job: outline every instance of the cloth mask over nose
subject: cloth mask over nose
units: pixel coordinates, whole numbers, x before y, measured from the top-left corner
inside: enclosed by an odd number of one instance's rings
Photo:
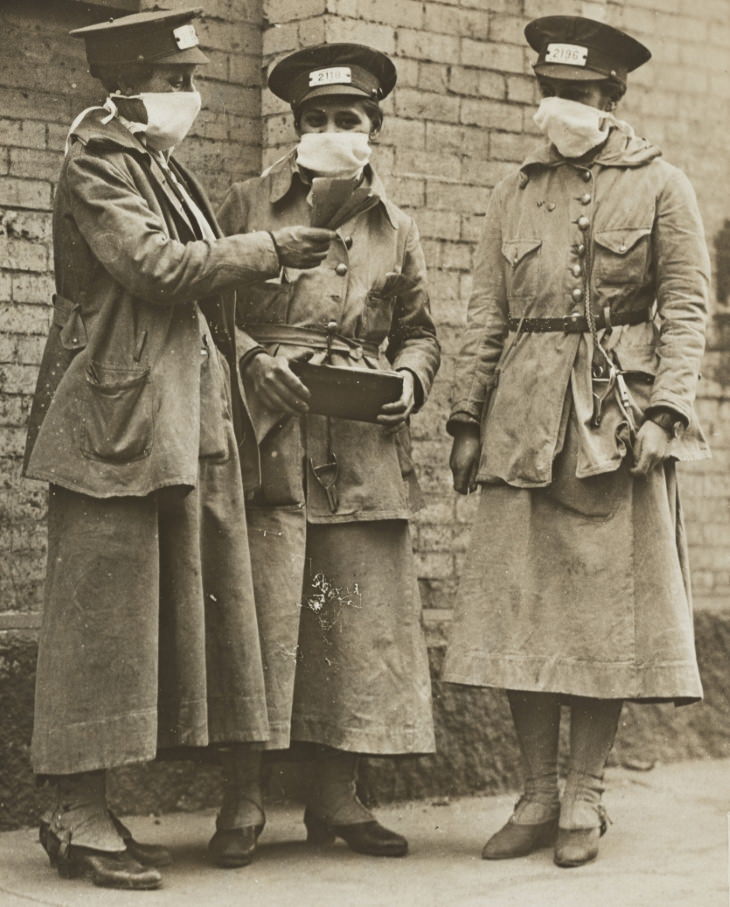
[[[543,98],[533,118],[538,127],[552,143],[563,157],[574,158],[580,157],[604,142],[608,136],[611,127],[615,125],[633,136],[633,129],[626,123],[616,119],[612,113],[579,102],[557,97]]]
[[[327,177],[356,178],[360,176],[364,167],[368,163],[372,151],[367,134],[358,132],[306,133],[301,136],[297,148],[297,164],[319,176]]]

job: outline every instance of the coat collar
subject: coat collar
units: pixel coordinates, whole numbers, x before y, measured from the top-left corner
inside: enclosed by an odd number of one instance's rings
[[[269,198],[272,204],[276,204],[284,198],[296,182],[303,187],[307,185],[296,165],[296,150],[294,149],[269,167],[263,174],[269,181]],[[365,175],[369,182],[370,195],[383,207],[390,223],[393,228],[397,228],[397,210],[394,204],[388,199],[384,185],[379,176],[369,163],[365,168]]]
[[[633,168],[643,166],[662,154],[661,149],[642,138],[631,135],[618,127],[610,130],[609,138],[594,157],[578,160],[578,166],[589,166],[596,164],[606,167],[614,167]],[[528,177],[531,170],[536,170],[555,167],[568,163],[567,159],[560,155],[552,144],[546,141],[534,147],[519,169]]]
[[[72,130],[69,138],[78,140],[90,150],[116,148],[147,158],[151,156],[141,141],[120,122],[117,117],[109,119],[109,113],[105,108],[91,108],[86,115]]]

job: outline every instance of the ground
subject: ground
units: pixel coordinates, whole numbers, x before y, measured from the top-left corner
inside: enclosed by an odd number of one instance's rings
[[[83,881],[60,879],[47,863],[31,829],[0,834],[0,903],[5,907],[27,907],[28,903],[58,907],[113,907],[141,902],[146,907],[201,907],[211,904],[222,907],[252,903],[259,907],[326,907],[330,905],[353,907],[424,907],[493,905],[497,907],[572,907],[589,904],[593,907],[725,907],[728,903],[728,819],[730,807],[730,760],[709,760],[662,765],[645,774],[616,768],[609,771],[606,803],[612,822],[595,863],[574,870],[554,867],[549,849],[519,860],[489,862],[479,859],[483,842],[508,817],[513,800],[510,795],[465,798],[451,801],[419,801],[392,805],[378,810],[380,820],[408,836],[412,852],[404,859],[369,858],[351,853],[342,843],[318,851],[305,844],[300,808],[289,806],[271,808],[256,863],[238,870],[220,870],[207,864],[205,848],[215,820],[212,811],[181,813],[127,820],[138,839],[170,845],[176,863],[164,871],[164,887],[156,892],[132,893],[98,889]]]

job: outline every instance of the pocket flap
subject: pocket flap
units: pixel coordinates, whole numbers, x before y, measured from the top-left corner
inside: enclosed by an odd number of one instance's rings
[[[644,227],[642,228],[621,228],[608,230],[598,231],[594,233],[595,242],[599,245],[618,255],[625,255],[644,237],[651,233],[651,227]]]
[[[506,260],[515,268],[529,253],[537,250],[542,244],[542,240],[538,239],[522,239],[518,240],[510,240],[502,242],[502,253]]]

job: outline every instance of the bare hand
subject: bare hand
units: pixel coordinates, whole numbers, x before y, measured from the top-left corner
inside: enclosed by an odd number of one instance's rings
[[[403,390],[400,398],[396,401],[383,405],[377,417],[377,422],[384,426],[388,435],[394,434],[406,421],[410,415],[415,405],[415,378],[412,372],[404,369],[400,373],[403,378]]]
[[[291,370],[285,357],[274,357],[261,352],[249,361],[245,371],[253,386],[253,391],[269,410],[297,414],[307,413],[311,395],[309,390]]]
[[[336,233],[331,230],[301,226],[283,228],[272,232],[279,260],[282,266],[300,269],[306,269],[318,266],[326,258],[331,242],[336,238]]]
[[[666,460],[670,438],[667,433],[662,427],[647,419],[638,431],[634,448],[635,465],[629,471],[634,476],[645,476],[654,468]]]
[[[457,431],[453,441],[450,459],[450,467],[452,472],[454,489],[460,494],[466,495],[474,491],[476,487],[475,480],[480,460],[481,444],[478,431],[464,428]]]

